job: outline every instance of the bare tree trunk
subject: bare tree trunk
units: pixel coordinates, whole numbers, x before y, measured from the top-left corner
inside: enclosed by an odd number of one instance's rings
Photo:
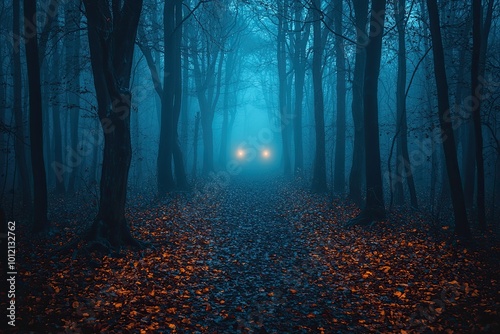
[[[353,0],[355,15],[357,41],[358,45],[356,51],[353,84],[352,114],[354,126],[354,134],[353,157],[351,169],[349,177],[349,197],[356,203],[361,206],[362,204],[362,185],[363,173],[364,151],[364,127],[363,104],[363,97],[364,73],[366,57],[365,41],[366,33],[366,28],[368,13],[368,2],[361,0]]]
[[[442,133],[443,147],[446,159],[446,166],[454,211],[455,219],[455,230],[458,235],[463,236],[467,236],[470,234],[462,186],[458,164],[454,135],[450,120],[446,119],[449,108],[448,86],[446,76],[444,56],[440,27],[438,7],[436,0],[427,0],[433,49],[435,78],[438,92],[438,114]]]
[[[364,79],[364,123],[365,145],[366,191],[366,205],[361,217],[360,223],[366,223],[375,220],[381,220],[385,219],[385,207],[384,203],[380,153],[378,114],[378,83],[380,68],[382,45],[382,40],[384,27],[386,0],[373,0],[372,5],[370,21],[370,33],[369,42],[366,49],[367,58]]]
[[[478,90],[480,87],[479,79],[480,81],[481,41],[481,13],[482,9],[481,0],[473,0],[472,4],[473,20],[473,44],[472,57],[471,80],[471,94],[475,99],[476,107],[473,111],[472,118],[474,123],[475,145],[477,172],[477,200],[478,220],[479,228],[484,231],[486,228],[485,203],[485,187],[484,170],[483,147],[483,140],[481,118],[481,101]]]
[[[339,193],[343,194],[345,191],[345,176],[346,126],[346,71],[344,45],[344,40],[341,36],[343,35],[343,26],[342,22],[343,18],[343,0],[336,0],[335,3],[334,18],[336,37],[335,35],[337,78],[337,116],[336,125],[337,129],[336,134],[335,159],[334,184],[334,190]]]
[[[21,53],[19,48],[13,48],[13,109],[15,124],[15,137],[14,146],[16,163],[18,168],[21,182],[23,207],[31,209],[32,203],[32,199],[30,185],[30,180],[26,158],[24,126],[24,120],[22,106],[22,88]],[[20,36],[20,1],[13,1],[13,36]]]
[[[411,207],[418,208],[415,185],[414,181],[412,168],[408,150],[408,131],[407,120],[406,97],[406,74],[407,70],[406,61],[406,43],[405,38],[406,22],[405,24],[406,16],[405,12],[406,0],[399,0],[396,12],[396,25],[398,32],[398,64],[397,93],[397,126],[396,130],[397,136],[397,147],[396,170],[398,176],[395,194],[396,204],[400,205],[404,204],[403,179],[403,174],[406,178],[410,195]]]
[[[200,117],[200,113],[198,112],[195,117],[195,125],[193,143],[193,161],[192,174],[194,179],[196,178],[197,170],[198,149],[199,131]]]
[[[78,2],[68,2],[65,16],[67,33],[72,33],[67,35],[66,46],[66,54],[67,96],[68,108],[70,120],[70,126],[71,148],[73,152],[79,152],[78,145],[78,135],[80,112],[80,50],[81,46],[80,33],[80,24],[81,14]],[[71,193],[75,192],[76,177],[80,166],[74,166],[69,176],[68,187],[68,192]]]
[[[56,162],[63,163],[62,142],[61,114],[61,102],[59,98],[59,93],[57,87],[51,87],[51,92],[52,94],[51,99],[53,104],[52,107],[53,128],[54,150],[54,157]],[[59,58],[62,58],[62,51],[54,56],[52,67],[53,67],[52,76],[52,83],[56,83],[60,77],[60,73],[58,64]],[[65,180],[63,174],[56,173],[55,182],[55,194],[65,194]]]
[[[289,121],[287,118],[288,113],[289,115],[287,96],[287,84],[286,61],[286,36],[287,24],[285,20],[288,6],[288,0],[278,0],[278,25],[277,50],[279,97],[279,110],[282,140],[282,157],[284,173],[287,176],[291,175],[291,166],[290,133],[289,135],[290,129]]]
[[[326,169],[325,136],[324,109],[324,100],[322,82],[322,65],[323,51],[321,21],[320,17],[321,13],[321,0],[313,0],[313,60],[312,67],[314,94],[314,112],[315,120],[316,142],[312,187],[312,190],[316,192],[323,192],[327,190]]]
[[[131,146],[130,129],[131,95],[129,88],[136,33],[143,2],[142,0],[125,0],[122,6],[114,6],[110,9],[107,3],[84,0],[88,26],[89,43],[94,81],[97,96],[98,112],[104,134],[104,145],[103,162],[100,186],[100,195],[99,210],[90,231],[89,236],[91,240],[100,240],[112,247],[119,247],[123,245],[139,246],[140,244],[131,235],[128,222],[125,217],[125,211],[128,177],[132,152]]]
[[[29,24],[25,24],[25,33],[27,38],[26,49],[26,54],[28,71],[29,89],[30,121],[31,156],[34,188],[34,210],[33,215],[35,232],[41,232],[48,229],[50,225],[47,216],[47,187],[43,148],[43,130],[42,121],[43,117],[42,106],[42,100],[40,80],[40,64],[38,56],[38,45],[36,25],[36,21]],[[24,18],[31,18],[35,17],[36,9],[36,0],[24,0]]]

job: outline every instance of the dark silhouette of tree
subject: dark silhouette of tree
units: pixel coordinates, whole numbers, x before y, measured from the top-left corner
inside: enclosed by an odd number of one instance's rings
[[[79,152],[78,146],[79,136],[80,102],[80,57],[81,47],[80,28],[81,12],[79,6],[79,2],[71,1],[66,4],[65,18],[66,40],[65,38],[66,66],[66,72],[67,78],[66,82],[67,96],[67,103],[70,121],[70,128],[71,146],[72,152]],[[69,177],[67,189],[69,193],[74,193],[76,189],[76,182],[78,171],[78,166],[73,166]]]
[[[408,128],[407,119],[406,96],[406,75],[407,71],[406,60],[406,8],[406,0],[398,0],[396,7],[396,26],[398,34],[398,70],[396,90],[397,117],[396,138],[397,136],[396,161],[396,167],[397,179],[395,183],[395,201],[398,206],[404,204],[403,175],[405,175],[410,193],[410,199],[412,207],[417,208],[418,206],[412,168],[409,156],[408,147]]]
[[[312,190],[316,192],[323,192],[327,190],[326,175],[325,133],[324,110],[324,100],[322,82],[322,63],[324,44],[322,40],[321,18],[322,14],[321,9],[321,0],[313,0],[313,56],[312,71],[313,79],[314,101],[315,136],[316,142],[312,186]]]
[[[343,0],[335,0],[333,14],[335,33],[336,66],[337,92],[336,106],[337,112],[336,127],[335,162],[333,186],[335,191],[339,193],[345,193],[345,174],[346,128],[346,62],[344,48],[344,44],[345,40],[342,36],[343,32]]]
[[[473,0],[472,4],[473,26],[472,24],[473,40],[472,58],[471,79],[471,96],[474,96],[475,107],[472,116],[474,125],[476,161],[477,169],[477,199],[478,221],[479,227],[484,231],[486,227],[485,202],[485,188],[484,169],[483,146],[483,139],[481,119],[481,99],[478,93],[480,89],[479,83],[481,70],[481,46],[482,42],[481,33],[482,0]]]
[[[438,99],[438,111],[439,121],[442,133],[443,146],[446,162],[446,167],[454,212],[455,220],[455,231],[460,236],[466,236],[470,234],[466,210],[464,197],[458,164],[455,141],[452,125],[449,119],[449,95],[445,66],[445,62],[441,34],[438,8],[436,0],[427,0],[428,9],[433,49],[435,78],[437,87]]]
[[[31,209],[32,204],[32,200],[28,167],[26,159],[24,125],[24,120],[22,106],[22,80],[21,57],[21,52],[20,45],[12,48],[13,52],[13,110],[15,122],[15,138],[14,145],[16,162],[21,181],[21,184],[23,207]],[[14,39],[13,46],[16,42],[16,36],[20,36],[20,1],[13,1],[13,31]]]
[[[143,0],[125,0],[123,4],[119,1],[113,1],[111,7],[107,2],[84,0],[88,26],[88,34],[92,68],[97,98],[98,114],[104,134],[104,150],[100,189],[99,210],[92,226],[89,236],[91,240],[102,240],[106,246],[117,247],[124,245],[140,246],[138,242],[131,236],[129,225],[125,217],[125,211],[128,177],[132,152],[131,147],[130,129],[131,93],[129,89],[132,62],[137,28],[143,4]]]
[[[373,0],[370,18],[370,31],[368,44],[366,48],[366,64],[364,76],[364,92],[363,96],[364,116],[365,156],[366,188],[366,202],[365,207],[361,214],[356,218],[350,221],[348,225],[364,225],[376,221],[385,219],[385,207],[384,203],[380,153],[378,111],[378,83],[380,67],[385,16],[386,0]]]
[[[170,0],[165,2],[163,24],[164,22],[164,72],[163,85],[161,97],[162,104],[161,117],[160,140],[158,159],[158,194],[163,195],[167,192],[172,190],[175,186],[172,170],[172,160],[174,161],[176,182],[178,187],[183,188],[187,187],[187,181],[182,154],[178,138],[178,124],[181,110],[182,92],[181,41],[182,43],[182,22],[183,18],[182,9],[182,1],[178,0]]]
[[[30,24],[25,24],[26,44],[26,53],[29,91],[30,125],[31,161],[32,165],[34,196],[33,219],[35,232],[41,232],[48,229],[50,225],[47,216],[47,187],[43,148],[42,99],[40,80],[40,66],[38,42],[37,25],[37,21],[30,21]],[[26,21],[36,16],[36,0],[24,0],[24,14]]]
[[[368,2],[361,0],[353,0],[357,43],[353,79],[353,84],[352,114],[354,126],[354,134],[353,157],[349,179],[349,196],[357,205],[362,205],[362,183],[363,177],[364,147],[364,128],[363,105],[363,90],[364,80],[363,80],[366,57],[366,50],[365,46],[367,41],[366,27],[368,15]]]
[[[294,33],[294,49],[292,62],[295,74],[295,84],[294,89],[295,97],[293,127],[294,133],[295,163],[294,168],[295,174],[298,175],[302,174],[303,170],[303,121],[302,123],[303,113],[304,87],[305,81],[307,60],[306,49],[310,34],[311,25],[308,21],[308,17],[303,15],[304,7],[300,2],[294,2],[294,18],[295,22]]]
[[[287,91],[288,87],[287,76],[287,64],[286,37],[288,29],[288,22],[287,18],[289,4],[288,0],[279,0],[277,3],[277,16],[278,21],[277,34],[277,52],[279,99],[279,110],[281,131],[282,143],[282,159],[284,174],[290,177],[292,170],[291,164],[290,121],[286,116],[290,113],[289,108],[289,101]]]

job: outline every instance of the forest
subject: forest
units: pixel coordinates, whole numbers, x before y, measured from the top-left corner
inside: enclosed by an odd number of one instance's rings
[[[0,216],[2,329],[12,333],[500,333],[500,2],[492,0],[162,0],[2,0],[0,8]]]

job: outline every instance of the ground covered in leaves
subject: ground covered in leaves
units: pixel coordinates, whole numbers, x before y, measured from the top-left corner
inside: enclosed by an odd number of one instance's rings
[[[407,211],[390,212],[387,222],[370,227],[344,228],[343,224],[359,212],[355,207],[344,200],[310,194],[307,188],[272,179],[252,180],[234,178],[229,186],[175,194],[158,202],[132,195],[127,215],[131,223],[133,236],[154,246],[142,251],[126,251],[105,256],[87,252],[81,242],[76,250],[60,251],[61,247],[78,237],[90,223],[82,218],[85,204],[79,209],[69,208],[63,202],[51,212],[56,230],[51,237],[18,237],[18,329],[26,331],[82,333],[115,332],[147,333],[151,332],[180,333],[305,333],[386,332],[401,333],[452,332],[499,332],[499,248],[494,236],[477,236],[468,242],[456,242],[446,221],[439,225],[430,225],[425,214]],[[19,225],[17,235],[30,232]]]

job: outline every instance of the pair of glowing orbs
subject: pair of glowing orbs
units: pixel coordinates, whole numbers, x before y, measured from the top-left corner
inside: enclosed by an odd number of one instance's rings
[[[267,159],[268,158],[269,158],[271,154],[269,150],[266,149],[262,151],[261,154],[262,157]],[[237,157],[241,159],[245,157],[245,151],[241,149],[240,148],[237,152]]]

